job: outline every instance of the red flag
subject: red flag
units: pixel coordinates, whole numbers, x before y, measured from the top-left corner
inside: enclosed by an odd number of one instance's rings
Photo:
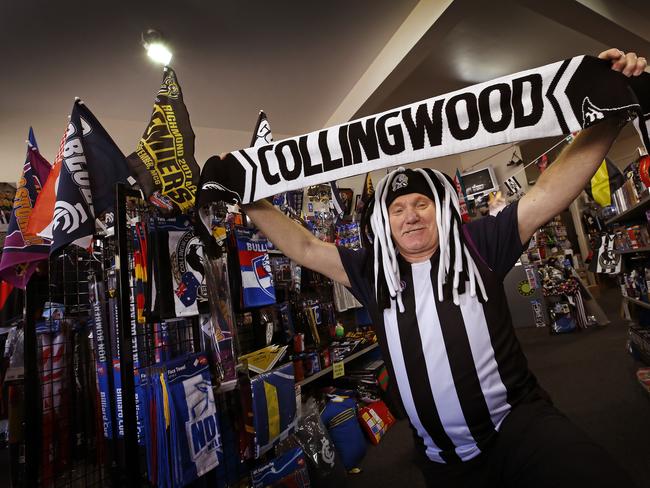
[[[52,239],[51,227],[56,199],[56,192],[67,131],[67,127],[60,142],[60,146],[53,165],[48,177],[37,199],[29,219],[26,231],[26,235],[31,236],[41,235]]]

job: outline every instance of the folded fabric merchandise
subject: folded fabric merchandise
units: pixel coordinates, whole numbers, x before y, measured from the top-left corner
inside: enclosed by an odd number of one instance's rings
[[[251,379],[251,389],[253,417],[253,426],[255,433],[255,458],[259,457],[273,447],[275,443],[287,437],[294,430],[296,423],[296,405],[295,382],[293,364],[289,363],[277,369],[259,375]]]
[[[323,423],[327,428],[336,450],[340,455],[346,469],[350,472],[359,472],[358,465],[365,455],[367,449],[366,442],[359,423],[357,419],[357,407],[356,402],[353,398],[344,396],[332,395],[321,413],[321,419]]]
[[[253,488],[273,487],[292,488],[308,488],[311,486],[305,458],[302,450],[300,447],[291,449],[268,463],[254,470],[251,474],[252,476]]]
[[[171,361],[165,364],[163,396],[166,388],[168,397],[171,453],[171,466],[173,486],[183,486],[195,480],[218,465],[218,451],[220,447],[220,438],[218,428],[218,420],[212,388],[207,359],[204,354],[191,354]]]

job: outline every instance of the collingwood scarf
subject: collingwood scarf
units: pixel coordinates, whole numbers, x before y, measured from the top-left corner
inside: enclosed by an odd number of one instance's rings
[[[612,70],[610,62],[589,56],[580,56],[472,86],[464,89],[322,130],[260,146],[234,151],[221,159],[215,156],[207,161],[202,171],[198,199],[199,207],[218,200],[248,203],[279,193],[386,168],[505,143],[568,134],[588,127],[610,117],[635,118],[635,126],[640,133],[646,148],[650,148],[648,133],[650,122],[650,73],[630,79]]]

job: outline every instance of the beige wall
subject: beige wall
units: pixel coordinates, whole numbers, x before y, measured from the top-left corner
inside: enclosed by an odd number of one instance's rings
[[[458,168],[461,172],[473,169],[479,169],[491,164],[494,168],[495,174],[503,191],[505,187],[501,183],[524,167],[506,166],[515,151],[521,156],[518,145],[508,144],[468,152],[464,153],[410,164],[406,167],[428,167],[437,169],[453,177]],[[355,196],[361,193],[366,174],[339,180],[337,183],[340,188],[352,188]],[[375,185],[388,171],[380,170],[371,173],[372,180]],[[523,172],[517,174],[517,178],[525,192],[528,187]]]

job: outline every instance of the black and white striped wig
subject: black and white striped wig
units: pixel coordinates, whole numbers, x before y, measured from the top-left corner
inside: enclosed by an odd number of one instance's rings
[[[400,174],[415,172],[423,177],[433,196],[439,240],[440,262],[438,268],[437,293],[439,301],[451,298],[455,304],[459,306],[459,295],[465,293],[465,285],[468,280],[470,296],[476,296],[477,283],[480,289],[483,301],[487,301],[487,294],[478,269],[466,245],[461,228],[461,217],[457,192],[453,182],[448,176],[436,170],[427,168],[407,169],[400,167],[380,180],[376,187],[374,196],[365,203],[361,223],[361,235],[364,247],[374,249],[374,276],[377,301],[381,308],[390,308],[390,299],[396,299],[400,312],[405,312],[401,296],[401,281],[397,254],[392,237],[388,213],[387,197],[390,193],[393,181]]]

